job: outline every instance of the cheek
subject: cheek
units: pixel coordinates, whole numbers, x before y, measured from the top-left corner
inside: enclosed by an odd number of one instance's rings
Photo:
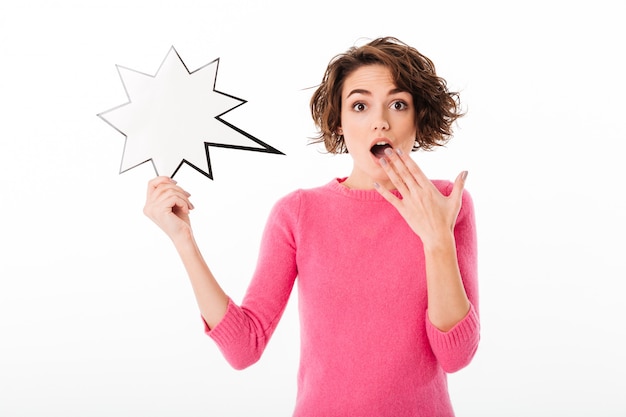
[[[394,116],[391,121],[395,130],[397,134],[399,134],[404,137],[415,137],[417,130],[417,125],[414,114],[406,111],[404,112],[400,112],[392,113]]]
[[[414,140],[417,136],[417,129],[413,123],[404,123],[398,133],[402,136],[403,139],[410,140]]]
[[[360,150],[359,148],[352,140],[346,139],[345,135],[344,137],[344,142],[346,146],[346,148],[349,154],[352,155],[358,154]]]
[[[404,146],[408,151],[412,150],[417,136],[417,132],[415,128],[408,128],[403,132],[402,137],[402,142]]]

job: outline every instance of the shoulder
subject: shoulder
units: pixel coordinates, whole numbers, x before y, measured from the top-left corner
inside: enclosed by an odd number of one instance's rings
[[[298,189],[290,192],[281,196],[275,203],[272,209],[272,213],[274,216],[279,215],[284,215],[290,213],[298,212],[301,204],[301,198],[302,190]]]
[[[331,183],[320,186],[308,188],[302,188],[289,192],[278,199],[276,205],[283,206],[288,206],[291,208],[304,204],[309,204],[320,201],[323,198],[332,196],[334,189],[339,188],[333,181]]]
[[[287,193],[278,198],[272,207],[268,221],[274,225],[281,225],[290,228],[298,228],[304,219],[308,224],[314,216],[310,215],[319,213],[326,204],[323,202],[326,200],[323,196],[328,194],[325,186],[313,188],[300,188]]]
[[[274,206],[274,208],[292,210],[297,209],[306,201],[315,200],[317,196],[323,195],[328,192],[326,190],[327,186],[319,186],[321,187],[309,188],[300,188],[289,192],[279,197]]]

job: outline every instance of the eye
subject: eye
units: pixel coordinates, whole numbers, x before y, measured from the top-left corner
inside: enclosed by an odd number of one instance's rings
[[[360,102],[357,102],[352,105],[353,110],[357,112],[361,112],[365,110],[366,109],[366,105],[364,103]]]
[[[405,101],[401,100],[397,100],[393,102],[392,101],[391,107],[392,109],[400,111],[405,110],[408,108],[408,104]]]

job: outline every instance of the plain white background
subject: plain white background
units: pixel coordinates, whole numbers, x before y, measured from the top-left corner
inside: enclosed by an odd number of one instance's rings
[[[431,57],[452,90],[460,90],[469,115],[459,121],[455,136],[446,149],[413,155],[430,177],[453,179],[463,169],[469,170],[467,187],[474,197],[479,234],[482,341],[474,362],[448,379],[457,416],[624,416],[625,331],[623,305],[625,210],[623,159],[625,98],[623,47],[623,12],[619,1],[432,2],[312,1],[124,1],[90,2],[65,0],[6,2],[0,6],[0,164],[3,179],[0,216],[0,416],[289,416],[293,406],[298,355],[298,322],[295,296],[261,362],[246,370],[232,371],[203,330],[190,286],[170,241],[141,213],[147,181],[155,175],[148,163],[118,175],[124,138],[95,115],[127,101],[115,64],[153,74],[169,49],[174,45],[191,71],[219,57],[217,89],[249,101],[228,116],[232,123],[288,154],[283,156],[212,148],[215,182],[184,168],[176,177],[191,193],[196,207],[192,220],[203,252],[228,293],[239,302],[255,265],[258,240],[273,201],[295,188],[319,185],[349,172],[350,157],[325,155],[306,141],[315,132],[308,113],[308,100],[329,59],[361,39],[393,34]]]

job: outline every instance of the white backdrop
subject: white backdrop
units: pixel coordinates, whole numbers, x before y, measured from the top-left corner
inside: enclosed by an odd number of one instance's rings
[[[196,209],[192,219],[203,253],[229,294],[239,302],[255,265],[258,240],[273,201],[295,188],[319,185],[349,172],[349,157],[324,155],[306,139],[314,133],[307,102],[329,59],[362,38],[393,35],[413,45],[432,58],[452,89],[460,90],[468,111],[447,148],[413,155],[431,177],[453,179],[462,169],[469,169],[467,187],[474,197],[479,234],[482,342],[472,365],[449,377],[452,400],[459,416],[624,416],[625,331],[623,304],[625,212],[623,157],[625,99],[624,28],[620,1],[429,2],[315,1],[111,1],[94,3],[65,0],[4,2],[0,6],[0,166],[3,172],[0,220],[0,416],[288,416],[293,407],[298,350],[297,304],[294,296],[261,362],[244,371],[232,371],[203,330],[190,286],[168,238],[142,214],[145,186],[154,173],[149,163],[118,175],[124,138],[95,115],[127,101],[114,64],[153,74],[170,47],[174,45],[191,71],[219,57],[217,89],[249,101],[230,114],[230,122],[287,154],[283,156],[212,148],[214,182],[190,169],[180,171],[176,179],[191,192]]]

